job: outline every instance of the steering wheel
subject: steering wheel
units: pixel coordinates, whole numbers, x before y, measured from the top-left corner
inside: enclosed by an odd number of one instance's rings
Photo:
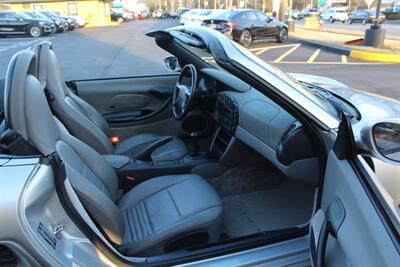
[[[182,120],[186,116],[190,109],[191,104],[194,97],[197,83],[197,72],[195,66],[191,64],[188,64],[183,67],[179,76],[177,80],[175,88],[173,93],[172,106],[172,110],[174,118],[178,120]]]

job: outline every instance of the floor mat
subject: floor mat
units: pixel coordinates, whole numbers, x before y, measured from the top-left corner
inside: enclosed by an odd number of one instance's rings
[[[237,237],[254,233],[265,231],[285,228],[306,223],[311,216],[314,193],[314,187],[294,180],[286,179],[279,187],[245,194],[226,196],[222,198],[224,205],[224,232],[231,237]]]
[[[220,196],[225,196],[249,193],[251,192],[274,188],[280,185],[286,178],[273,164],[261,156],[257,155],[253,155],[250,159],[236,167],[227,169],[222,175],[207,179],[208,182],[216,189]]]

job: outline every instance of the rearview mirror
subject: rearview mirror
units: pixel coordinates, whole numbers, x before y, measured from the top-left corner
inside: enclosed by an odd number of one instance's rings
[[[387,158],[392,161],[400,162],[400,124],[392,123],[377,123],[373,129],[373,137],[378,151],[382,156]]]
[[[174,72],[179,72],[181,69],[178,59],[174,56],[169,56],[165,58],[164,59],[164,65],[167,70]]]

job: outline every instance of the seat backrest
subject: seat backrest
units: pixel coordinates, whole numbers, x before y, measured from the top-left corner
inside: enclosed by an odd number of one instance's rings
[[[19,51],[12,59],[7,70],[4,100],[7,110],[5,114],[8,127],[19,132],[24,139],[30,143],[45,156],[57,152],[62,160],[66,169],[67,177],[86,209],[108,237],[116,244],[121,244],[125,229],[122,216],[115,203],[118,198],[118,179],[114,170],[99,153],[78,139],[69,134],[66,128],[52,114],[45,95],[43,86],[32,74],[35,64],[35,52],[28,50]]]
[[[63,123],[70,133],[94,149],[101,154],[113,154],[114,149],[109,139],[110,130],[107,123],[100,113],[84,100],[72,92],[66,85],[56,56],[54,52],[51,48],[51,43],[47,42],[42,42],[34,47],[35,54],[37,55],[37,76],[42,85],[46,87],[50,96],[50,103],[52,110],[59,120]]]

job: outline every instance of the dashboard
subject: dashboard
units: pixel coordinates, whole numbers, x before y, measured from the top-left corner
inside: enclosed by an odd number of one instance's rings
[[[198,88],[202,93],[210,96],[214,94],[215,109],[210,109],[209,114],[224,131],[224,138],[236,138],[268,159],[286,175],[291,178],[313,184],[317,183],[319,170],[317,154],[313,143],[308,136],[303,128],[302,124],[277,104],[254,88],[248,85],[236,77],[226,72],[217,70],[209,71],[203,71],[202,68],[199,78],[199,84]]]

